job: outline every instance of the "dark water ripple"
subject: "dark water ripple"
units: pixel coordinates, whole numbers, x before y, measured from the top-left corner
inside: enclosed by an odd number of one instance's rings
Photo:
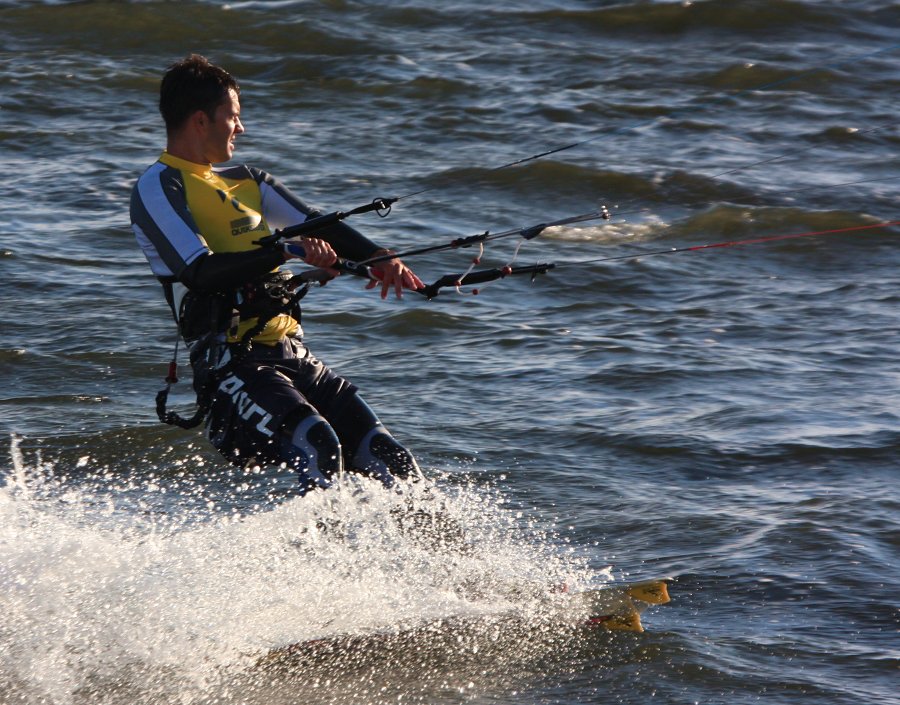
[[[616,2],[374,3],[368,1],[150,2],[3,2],[0,6],[0,153],[6,178],[0,195],[1,427],[12,441],[0,471],[0,595],[0,701],[14,703],[408,702],[893,704],[896,700],[898,532],[897,226],[671,254],[656,251],[897,221],[898,5],[883,1]],[[558,268],[536,280],[506,279],[473,296],[380,303],[356,282],[338,281],[308,296],[304,325],[314,350],[357,383],[390,428],[412,447],[437,481],[440,499],[485,547],[485,557],[439,559],[390,536],[390,510],[377,496],[296,502],[289,472],[248,473],[224,467],[199,435],[158,425],[151,405],[175,342],[169,316],[128,230],[127,200],[132,181],[162,146],[154,93],[163,67],[191,50],[223,62],[241,79],[248,132],[239,144],[239,158],[268,169],[323,208],[348,208],[378,196],[429,192],[399,201],[390,219],[355,223],[372,237],[403,248],[528,225],[608,206],[613,220],[551,230],[523,247],[519,262],[555,261]],[[449,635],[334,662],[302,664],[278,673],[246,669],[245,655],[266,644],[303,638],[324,619],[363,628],[379,615],[411,619],[459,610],[457,581],[491,595],[497,580],[601,580],[610,564],[615,578],[672,575],[674,604],[647,614],[645,635]],[[426,280],[466,269],[471,251],[423,256],[415,264]],[[317,523],[350,522],[355,551],[326,537],[309,544]],[[579,146],[499,172],[498,165],[577,142]],[[485,263],[508,262],[514,241],[489,245]],[[192,403],[185,383],[172,396],[182,410]]]

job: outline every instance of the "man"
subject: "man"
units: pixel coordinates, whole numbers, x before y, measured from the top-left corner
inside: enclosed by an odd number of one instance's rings
[[[319,214],[265,172],[246,166],[212,167],[232,159],[235,138],[245,131],[240,119],[240,87],[231,75],[196,54],[169,67],[160,87],[160,109],[166,125],[167,146],[161,157],[139,178],[131,197],[132,230],[158,278],[189,348],[202,409],[208,409],[207,432],[212,443],[232,464],[288,464],[298,472],[302,493],[314,488],[327,488],[344,466],[392,485],[394,478],[421,477],[416,461],[387,431],[351,383],[335,374],[311,354],[302,341],[298,307],[277,267],[295,256],[316,267],[329,268],[340,257],[358,261],[390,253],[341,222],[289,246],[256,244],[273,229],[293,225]],[[421,289],[423,282],[396,257],[378,265],[382,298],[392,289],[399,298],[402,289]]]

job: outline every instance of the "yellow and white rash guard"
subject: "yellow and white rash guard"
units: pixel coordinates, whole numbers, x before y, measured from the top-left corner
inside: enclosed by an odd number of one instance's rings
[[[246,252],[260,248],[253,242],[270,233],[270,228],[282,228],[301,222],[317,212],[291,193],[267,173],[244,165],[221,168],[191,162],[165,153],[139,178],[132,195],[131,214],[133,231],[155,275],[163,282],[169,302],[177,318],[180,302],[187,290],[182,278],[190,265],[200,257],[212,253]],[[300,332],[300,324],[293,317],[283,314],[272,319],[260,334],[254,337],[254,342],[272,343]],[[256,323],[256,318],[241,321],[235,340]],[[274,252],[269,269],[275,270],[281,257]]]

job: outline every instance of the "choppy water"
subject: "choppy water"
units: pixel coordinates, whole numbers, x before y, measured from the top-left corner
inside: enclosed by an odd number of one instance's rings
[[[149,2],[0,2],[1,317],[0,422],[9,450],[0,464],[0,703],[91,703],[896,703],[898,545],[898,227],[601,262],[594,260],[704,244],[863,226],[897,220],[900,7],[887,1],[609,2],[371,2],[367,1]],[[523,247],[519,262],[556,261],[549,276],[494,283],[477,296],[382,302],[351,280],[309,294],[303,320],[312,349],[361,386],[391,430],[414,450],[437,484],[416,506],[439,507],[463,526],[475,549],[466,553],[427,546],[398,530],[391,513],[406,499],[351,483],[332,493],[297,500],[285,473],[244,474],[223,467],[198,435],[161,427],[152,411],[175,334],[160,294],[127,227],[130,185],[164,144],[154,100],[161,71],[190,50],[204,53],[239,76],[247,131],[237,157],[271,171],[318,206],[347,209],[378,197],[429,191],[400,201],[386,220],[362,215],[354,224],[375,239],[404,249],[609,207],[614,219],[551,230]],[[674,576],[673,604],[648,614],[644,635],[564,634],[538,627],[523,634],[438,632],[432,639],[388,642],[369,653],[324,654],[275,669],[256,665],[256,656],[274,647],[331,633],[404,625],[456,613],[541,612],[533,597],[508,595],[509,583],[585,585],[660,574]],[[467,253],[418,257],[415,268],[427,280],[467,267]],[[580,146],[501,171],[493,167],[574,142]],[[514,241],[490,245],[485,263],[508,262]]]

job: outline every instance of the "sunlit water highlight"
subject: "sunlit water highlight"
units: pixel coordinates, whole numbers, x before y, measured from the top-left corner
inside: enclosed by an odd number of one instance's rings
[[[898,231],[896,227],[662,256],[644,252],[897,221],[898,4],[887,0],[607,1],[521,0],[382,3],[364,0],[45,2],[0,2],[0,155],[5,177],[0,194],[0,582],[0,703],[14,705],[125,703],[447,703],[896,705],[898,538]],[[128,190],[164,142],[155,96],[161,70],[189,51],[201,51],[239,75],[246,132],[238,142],[238,159],[271,171],[316,206],[346,209],[386,196],[432,189],[396,204],[390,217],[354,221],[371,238],[402,249],[529,225],[608,207],[613,219],[551,230],[523,245],[518,263],[556,262],[546,277],[504,279],[473,295],[381,302],[347,278],[312,291],[303,303],[310,349],[356,383],[393,433],[413,450],[434,484],[398,496],[348,480],[335,495],[298,500],[293,476],[275,469],[246,473],[225,468],[200,435],[160,426],[152,409],[175,339],[170,315],[127,226]],[[648,613],[643,635],[567,634],[541,624],[543,597],[508,592],[508,583],[579,583],[673,575],[672,605]],[[306,653],[287,664],[254,661],[267,648],[337,629],[369,631],[456,612],[483,614],[485,630],[442,629],[366,651]],[[465,529],[473,550],[424,545],[397,523],[407,500],[443,511]],[[415,270],[428,281],[467,268],[471,250],[416,257]],[[505,265],[518,243],[507,239],[488,246],[484,265]],[[498,172],[496,165],[585,139],[584,145]],[[501,629],[493,618],[512,607],[525,617],[525,632]],[[191,408],[188,379],[171,397],[180,410]]]
[[[230,498],[208,493],[205,505],[197,501],[202,487],[173,478],[147,476],[124,481],[109,471],[94,475],[89,455],[78,459],[78,480],[56,473],[52,463],[26,464],[15,441],[12,447],[14,474],[0,492],[0,543],[6,556],[0,605],[4,614],[2,664],[8,694],[59,702],[141,702],[164,696],[183,702],[214,701],[230,680],[252,681],[263,657],[281,647],[339,636],[403,632],[442,618],[500,615],[511,611],[532,615],[537,622],[560,584],[577,589],[609,579],[607,573],[588,570],[583,561],[514,512],[503,511],[503,499],[494,492],[465,485],[440,489],[428,483],[389,492],[376,483],[348,478],[334,491],[283,501],[263,511],[213,513],[210,509],[271,480],[247,472]],[[419,639],[376,642],[362,653],[333,655],[327,673],[346,659],[359,666],[372,657],[411,666],[406,652],[428,645]],[[451,636],[446,655],[499,649],[497,627],[488,619],[481,630]],[[525,630],[522,635],[535,642],[533,651],[516,648],[515,659],[537,659],[550,653],[554,635]],[[186,501],[162,495],[192,487]]]

